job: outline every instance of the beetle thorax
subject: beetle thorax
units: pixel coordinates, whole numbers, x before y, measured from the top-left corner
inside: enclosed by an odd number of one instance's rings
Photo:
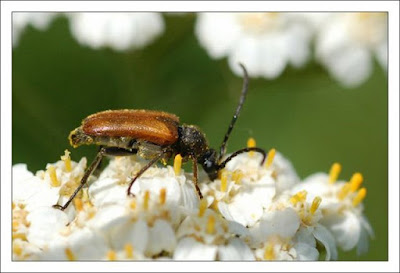
[[[177,152],[184,157],[188,156],[192,157],[199,158],[209,149],[207,141],[204,134],[196,126],[190,125],[183,125],[178,127],[178,131],[179,137],[177,144]]]

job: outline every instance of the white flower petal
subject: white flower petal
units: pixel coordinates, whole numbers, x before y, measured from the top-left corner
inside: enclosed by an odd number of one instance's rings
[[[249,200],[252,200],[252,194],[247,192],[243,192],[243,193],[236,195],[232,201],[232,202],[228,204],[224,202],[218,202],[218,208],[221,214],[228,220],[235,221],[245,226],[252,226],[261,218],[263,211],[262,205],[256,200],[253,202],[249,202]]]
[[[177,246],[174,252],[173,259],[176,260],[215,260],[216,258],[218,247],[214,245],[205,245],[196,241],[194,238],[189,237],[183,239],[179,241]]]
[[[164,23],[161,15],[157,13],[94,13],[82,13],[70,14],[71,32],[78,42],[82,44],[97,48],[104,46],[110,46],[117,50],[125,50],[133,47],[140,48],[153,41],[159,35],[164,31]]]
[[[149,239],[148,246],[146,252],[150,256],[158,254],[163,250],[172,253],[175,248],[176,244],[177,244],[174,230],[172,229],[171,224],[163,220],[156,220],[153,226],[149,231]]]
[[[134,223],[130,217],[121,217],[121,220],[113,222],[113,227],[110,231],[110,242],[115,249],[122,249],[127,244],[131,244],[136,252],[140,253],[144,253],[149,241],[149,233],[148,226],[146,221],[140,219],[135,222]]]
[[[220,246],[218,249],[218,256],[219,260],[231,260],[242,261],[255,260],[254,256],[249,247],[241,240],[237,238],[232,238],[226,246]]]
[[[235,23],[235,18],[234,14],[224,13],[199,13],[197,19],[195,29],[196,34],[199,41],[202,46],[205,47],[209,55],[213,58],[219,58],[223,57],[229,53],[232,47],[240,34],[240,29]]]
[[[282,238],[290,238],[294,236],[300,225],[300,219],[297,213],[293,208],[287,208],[281,211],[273,211],[265,213],[260,223],[260,231],[264,236],[265,240],[271,235],[278,235]]]
[[[62,211],[51,207],[41,207],[43,208],[38,208],[28,214],[27,219],[30,223],[30,228],[28,229],[27,238],[29,242],[41,248],[46,247],[55,241],[61,236],[59,232],[68,225],[68,218],[66,214]]]
[[[338,246],[345,251],[348,251],[355,247],[360,239],[361,227],[360,221],[356,215],[350,211],[344,211],[344,213],[340,215],[338,214],[333,215],[324,217],[321,222],[324,226],[328,227],[335,239]]]
[[[104,179],[99,179],[92,183],[89,188],[89,194],[93,203],[96,207],[100,207],[104,206],[117,204],[122,205],[126,203],[127,195],[127,185],[120,185],[118,179],[114,178],[102,178]]]
[[[294,245],[295,251],[296,249],[297,258],[298,260],[317,261],[319,257],[319,253],[317,249],[314,247],[308,244],[304,243],[297,243]]]
[[[338,256],[334,238],[330,232],[323,226],[319,224],[317,224],[313,230],[313,234],[315,238],[323,244],[326,250],[326,260],[337,260]]]

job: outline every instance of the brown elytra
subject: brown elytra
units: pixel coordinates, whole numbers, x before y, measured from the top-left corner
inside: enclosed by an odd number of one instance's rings
[[[82,121],[82,129],[84,133],[90,136],[128,137],[136,139],[141,139],[160,145],[169,145],[175,143],[178,138],[178,132],[179,118],[173,114],[159,111],[139,110],[128,110],[110,110],[97,113],[89,116]]]

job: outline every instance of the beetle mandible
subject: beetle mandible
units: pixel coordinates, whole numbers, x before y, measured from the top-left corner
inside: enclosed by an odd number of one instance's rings
[[[230,160],[241,153],[252,151],[260,152],[263,157],[261,163],[262,165],[266,157],[266,153],[263,149],[256,147],[249,147],[238,150],[223,160],[228,139],[240,112],[248,91],[248,75],[245,67],[239,63],[244,73],[244,80],[239,102],[218,153],[215,149],[209,148],[205,135],[195,125],[179,125],[179,118],[173,114],[159,111],[139,110],[109,110],[96,113],[89,116],[82,121],[82,125],[72,131],[69,136],[70,144],[75,148],[81,145],[99,145],[100,149],[95,158],[85,172],[78,187],[63,206],[57,204],[52,207],[65,210],[85,184],[90,176],[96,170],[104,156],[128,156],[136,154],[150,161],[132,178],[126,193],[133,196],[131,189],[134,182],[148,169],[159,160],[166,160],[180,153],[184,161],[191,159],[193,163],[193,183],[200,200],[202,195],[198,185],[197,164],[201,164],[211,181],[216,179],[219,170],[223,169]]]

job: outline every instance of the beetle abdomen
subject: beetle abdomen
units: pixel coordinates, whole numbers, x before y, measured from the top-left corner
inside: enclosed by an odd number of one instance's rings
[[[172,114],[158,111],[136,110],[111,110],[101,112],[88,116],[82,123],[82,131],[89,136],[125,137],[144,140],[160,145],[169,145],[175,143],[178,138],[178,132],[179,118]]]

